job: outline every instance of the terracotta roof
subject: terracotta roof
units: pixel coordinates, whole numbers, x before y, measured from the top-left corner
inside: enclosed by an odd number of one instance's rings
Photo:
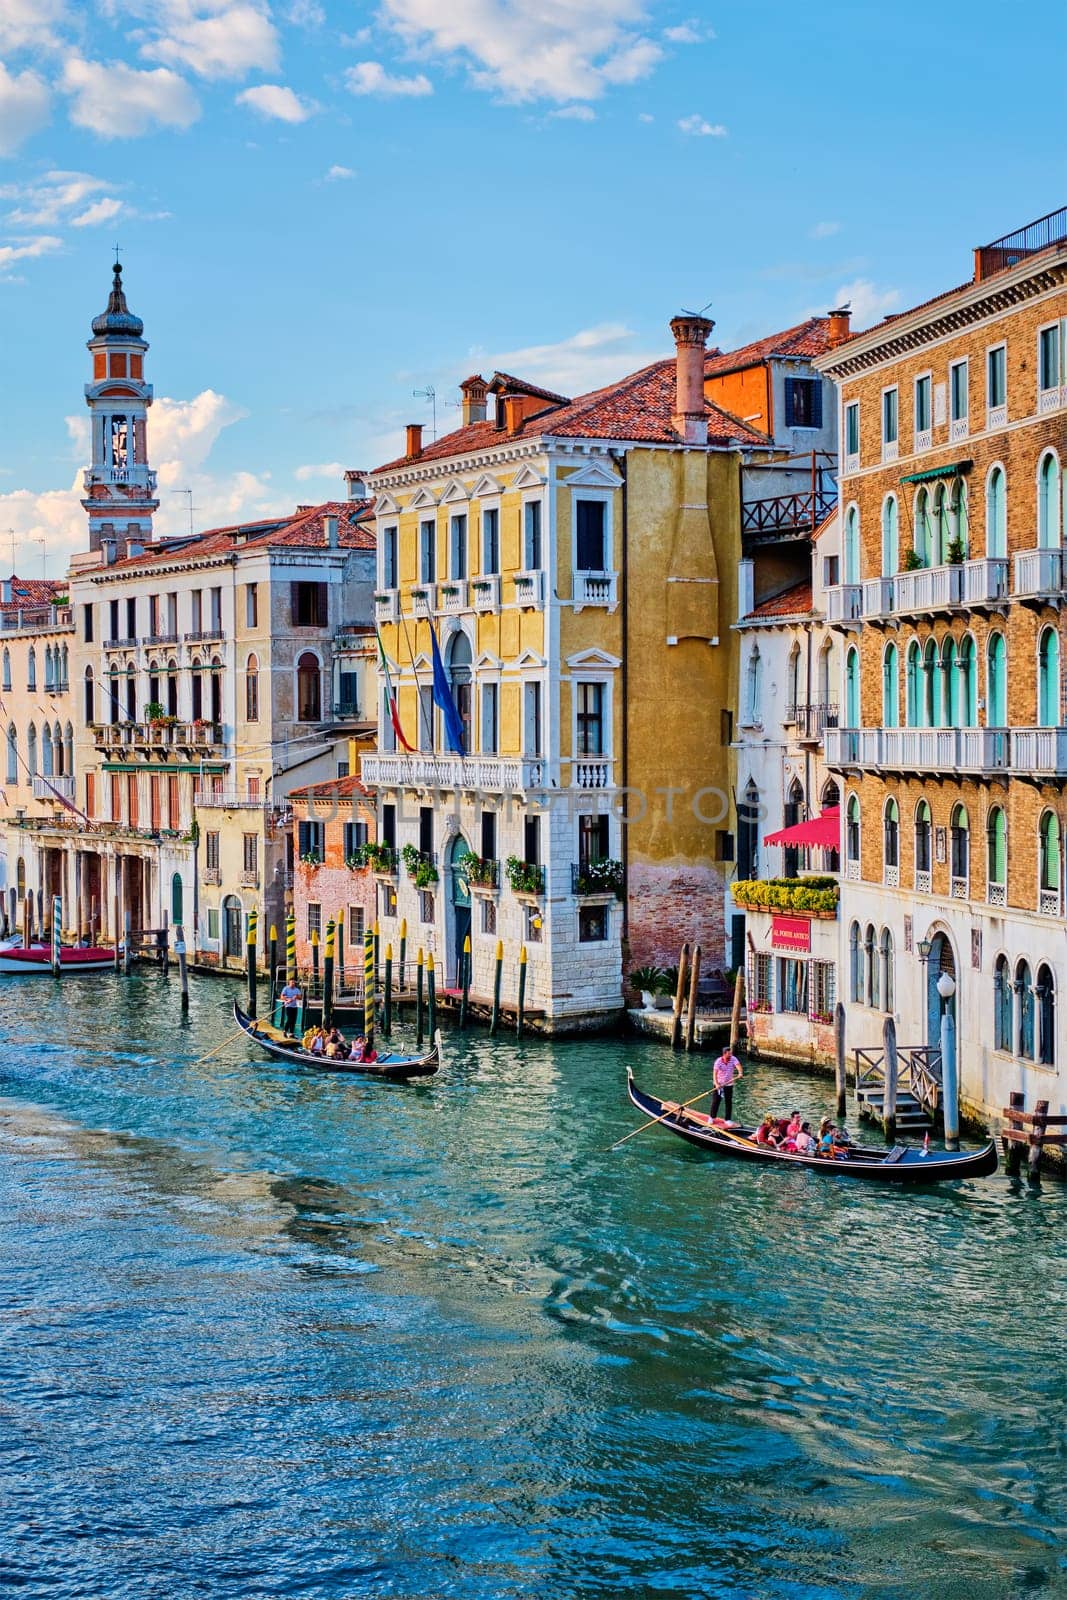
[[[813,600],[811,579],[805,579],[797,584],[761,602],[750,612],[745,620],[806,615],[811,613]]]
[[[528,395],[565,405],[570,403],[570,397],[543,388],[508,373],[495,371],[493,377],[488,386],[490,393],[515,393]]]
[[[68,584],[44,579],[23,579],[13,575],[11,580],[12,588],[12,597],[10,601],[0,602],[0,610],[7,611],[51,605],[57,594],[67,594]]]
[[[321,800],[344,799],[355,797],[371,797],[358,776],[350,775],[345,777],[328,779],[289,791],[289,798],[303,797]]]
[[[733,351],[708,353],[705,359],[705,377],[720,375],[760,364],[772,358],[811,358],[825,353],[830,347],[830,325],[828,317],[811,317],[804,322],[778,333],[766,337]]]
[[[533,439],[544,436],[601,438],[650,443],[674,444],[679,441],[671,420],[675,403],[675,361],[673,357],[660,360],[619,381],[529,418],[511,435],[490,420],[461,427],[425,446],[418,457],[399,457],[372,470],[375,475],[419,462],[445,459],[499,446],[514,438]],[[709,402],[707,406],[710,444],[724,446],[736,441],[760,447],[770,446],[768,436]]]
[[[121,557],[106,570],[124,570],[156,561],[179,559],[193,561],[230,553],[253,544],[269,548],[290,546],[325,548],[324,516],[331,513],[338,517],[338,548],[373,551],[376,547],[373,513],[374,499],[334,501],[303,509],[295,514],[247,523],[238,523],[206,531],[193,538],[154,541],[146,544],[141,555]]]

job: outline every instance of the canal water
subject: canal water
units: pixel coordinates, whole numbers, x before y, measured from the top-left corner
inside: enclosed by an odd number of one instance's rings
[[[241,1044],[198,1062],[232,1028],[225,982],[195,981],[189,1023],[180,1024],[177,989],[152,973],[128,979],[4,980],[0,992],[0,1593],[35,1600],[230,1597],[583,1600],[603,1596],[995,1600],[1065,1593],[1067,1193],[1051,1182],[1035,1193],[1002,1177],[911,1195],[710,1161],[655,1129],[610,1154],[605,1148],[638,1121],[623,1094],[625,1060],[649,1086],[693,1094],[707,1081],[708,1059],[678,1060],[657,1046],[454,1038],[449,1066],[431,1085],[402,1087],[333,1079],[257,1059]],[[828,1110],[826,1084],[759,1065],[742,1086],[742,1110]]]

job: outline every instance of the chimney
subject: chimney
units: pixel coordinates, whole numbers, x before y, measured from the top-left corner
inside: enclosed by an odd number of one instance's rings
[[[323,523],[326,547],[335,550],[338,546],[338,517],[334,514],[324,514]]]
[[[681,439],[686,443],[706,445],[708,435],[704,388],[704,362],[706,342],[714,327],[714,321],[698,314],[682,313],[671,320],[670,325],[676,347],[676,398],[672,424]]]
[[[105,565],[112,565],[116,560],[118,542],[113,532],[101,536],[100,546]]]
[[[460,384],[462,399],[462,420],[463,426],[487,420],[487,400],[488,386],[480,374],[473,374]]]
[[[367,497],[366,480],[366,475],[363,469],[345,471],[348,500],[359,500]]]
[[[830,347],[834,348],[850,337],[850,322],[851,312],[850,303],[829,312],[829,339]]]
[[[415,459],[422,455],[422,423],[415,423],[406,425],[406,449],[405,454],[408,459]]]

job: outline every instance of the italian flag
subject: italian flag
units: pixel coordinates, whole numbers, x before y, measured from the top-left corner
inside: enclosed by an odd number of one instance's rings
[[[380,667],[385,680],[390,717],[393,728],[398,740],[406,752],[413,753],[413,747],[409,744],[404,735],[401,727],[396,696],[392,683],[380,633],[376,627],[376,638],[378,647]]]

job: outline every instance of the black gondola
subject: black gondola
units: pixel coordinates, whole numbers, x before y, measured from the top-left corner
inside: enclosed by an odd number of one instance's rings
[[[376,1062],[331,1058],[311,1053],[295,1042],[283,1044],[267,1034],[243,1011],[235,999],[233,1007],[235,1021],[250,1040],[273,1056],[293,1063],[323,1071],[371,1076],[392,1081],[401,1081],[434,1075],[440,1067],[440,1048],[436,1041],[429,1053],[418,1058],[391,1053],[382,1054]]]
[[[977,1151],[961,1153],[896,1145],[892,1149],[851,1145],[847,1160],[787,1153],[755,1142],[755,1130],[732,1124],[729,1128],[714,1126],[705,1113],[683,1108],[675,1102],[661,1100],[635,1086],[630,1068],[626,1069],[629,1098],[640,1111],[653,1118],[662,1118],[662,1126],[693,1145],[741,1160],[783,1167],[803,1167],[828,1175],[883,1182],[904,1183],[936,1182],[992,1175],[999,1166],[996,1145],[992,1141]]]

